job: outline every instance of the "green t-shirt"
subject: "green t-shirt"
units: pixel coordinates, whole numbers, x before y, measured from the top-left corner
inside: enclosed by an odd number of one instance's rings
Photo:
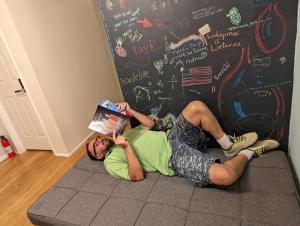
[[[130,143],[133,150],[140,162],[145,172],[155,172],[157,171],[164,175],[171,176],[175,175],[173,171],[168,165],[171,155],[171,147],[167,138],[166,132],[160,131],[153,131],[146,129],[142,126],[139,126],[133,129],[132,129],[124,134],[127,139]],[[128,173],[128,164],[124,149],[118,146],[114,146],[111,150],[106,156],[104,161],[104,165],[107,171],[113,176],[125,179],[130,180]]]

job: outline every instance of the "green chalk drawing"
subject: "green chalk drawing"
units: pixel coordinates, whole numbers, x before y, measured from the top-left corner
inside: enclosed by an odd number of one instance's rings
[[[232,24],[235,25],[239,25],[241,22],[241,15],[236,7],[233,7],[229,12],[227,15],[227,17],[229,17]]]

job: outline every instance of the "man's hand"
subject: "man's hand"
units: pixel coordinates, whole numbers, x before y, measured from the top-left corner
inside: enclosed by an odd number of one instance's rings
[[[126,111],[130,114],[132,115],[132,110],[130,106],[127,102],[120,102],[122,103],[117,103],[118,108],[119,108],[124,111]]]
[[[120,102],[122,103],[117,103],[117,106],[122,110],[123,110],[127,111],[130,115],[131,116],[135,118],[142,124],[147,128],[150,129],[154,126],[155,123],[154,123],[153,119],[147,116],[142,113],[138,112],[131,108],[127,102]]]
[[[130,145],[125,136],[121,135],[116,135],[114,130],[113,135],[113,140],[115,144],[120,146],[124,148],[125,149]]]
[[[115,144],[120,146],[124,148],[124,150],[128,163],[128,174],[130,178],[130,180],[135,181],[140,181],[144,179],[144,174],[143,169],[139,161],[131,147],[130,143],[127,141],[126,137],[122,135],[117,135],[117,137],[114,130],[113,136],[113,140]]]

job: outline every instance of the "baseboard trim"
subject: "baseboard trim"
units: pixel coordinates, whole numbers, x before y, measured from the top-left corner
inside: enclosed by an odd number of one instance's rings
[[[61,157],[69,157],[73,155],[78,149],[79,151],[79,149],[92,135],[96,132],[92,132],[87,136],[69,153],[52,153],[56,156]]]
[[[296,174],[296,172],[291,159],[289,154],[287,154],[287,157],[290,169],[292,173],[293,178],[295,183],[296,191],[297,198],[298,200],[298,204],[300,207],[300,185],[299,180]]]
[[[2,154],[4,155],[0,156],[0,162],[1,162],[7,159],[8,157],[8,155],[6,154]]]

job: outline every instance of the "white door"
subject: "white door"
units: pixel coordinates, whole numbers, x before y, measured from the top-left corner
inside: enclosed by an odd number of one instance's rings
[[[11,122],[25,149],[29,149],[50,150],[51,148],[40,122],[28,97],[20,79],[19,80],[18,71],[14,62],[10,54],[9,55],[8,47],[0,31],[0,103],[3,107]]]

